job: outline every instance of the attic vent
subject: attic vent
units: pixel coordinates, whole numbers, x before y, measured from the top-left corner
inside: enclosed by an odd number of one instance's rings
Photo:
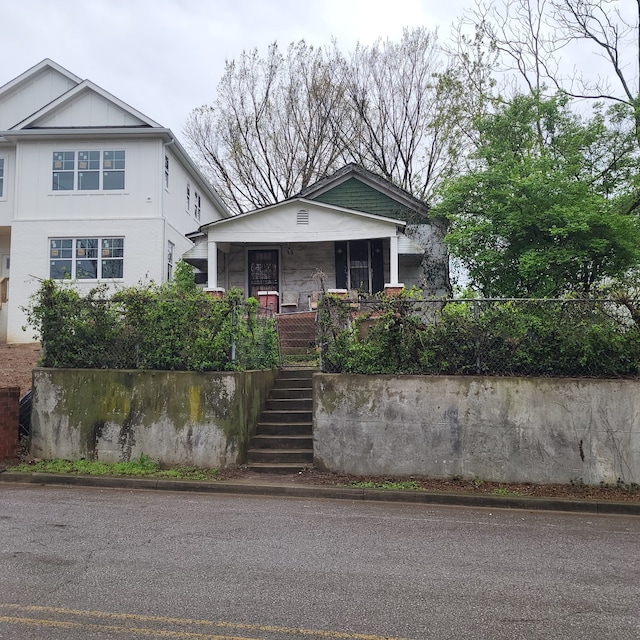
[[[300,225],[308,225],[309,223],[309,211],[307,210],[299,210],[297,213],[297,224]]]

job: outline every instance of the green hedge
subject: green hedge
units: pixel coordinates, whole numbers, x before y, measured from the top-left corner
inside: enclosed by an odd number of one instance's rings
[[[324,371],[371,374],[405,374],[614,377],[637,377],[640,372],[640,330],[624,308],[611,301],[595,300],[576,300],[464,301],[450,300],[416,301],[414,292],[407,292],[400,296],[378,300],[374,303],[350,304],[330,296],[325,297],[321,306],[322,358]]]
[[[82,297],[71,283],[44,281],[27,310],[29,324],[35,329],[43,344],[42,366],[72,368],[158,369],[165,370],[215,371],[272,368],[278,366],[278,347],[274,319],[259,316],[258,302],[254,299],[243,301],[241,290],[230,290],[223,299],[216,300],[197,288],[183,275],[174,282],[163,285],[138,286],[116,291],[111,297],[103,284]]]

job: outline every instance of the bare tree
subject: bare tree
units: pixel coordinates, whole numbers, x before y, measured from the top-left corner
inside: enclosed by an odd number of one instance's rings
[[[291,45],[284,56],[276,44],[271,45],[265,59],[261,58],[256,50],[243,53],[238,61],[228,61],[214,105],[200,107],[192,112],[184,128],[190,147],[231,209],[241,212],[249,206],[261,207],[291,196],[315,180],[336,168],[342,149],[334,124],[344,108],[339,64],[334,63],[331,53],[311,47],[302,41]]]
[[[567,39],[589,44],[595,54],[607,62],[612,73],[607,77],[594,79],[581,74],[572,83],[555,77],[556,85],[570,95],[578,98],[603,99],[627,105],[633,113],[637,139],[640,145],[640,0],[626,0],[622,2],[615,0],[554,0],[552,4],[554,18]]]
[[[344,138],[344,145],[356,162],[382,175],[420,199],[429,200],[438,182],[457,168],[466,144],[465,126],[473,112],[466,101],[468,94],[457,68],[453,67],[438,41],[437,35],[421,27],[411,30],[405,29],[400,41],[380,40],[369,47],[358,45],[345,62],[345,93],[349,108],[343,130],[351,135]]]
[[[437,184],[458,169],[469,141],[470,123],[480,104],[467,85],[468,79],[440,48],[436,34],[421,28],[405,30],[400,42],[379,41],[369,47],[360,45],[349,55],[342,55],[335,42],[331,48],[318,49],[301,42],[291,45],[284,56],[274,43],[264,59],[254,50],[227,64],[214,104],[193,111],[184,130],[190,146],[232,210],[265,206],[293,195],[312,182],[333,172],[340,164],[353,161],[383,176],[422,200],[430,199]],[[471,73],[478,77],[482,64],[476,64]]]
[[[573,98],[594,101],[608,101],[624,105],[632,119],[640,147],[640,0],[479,0],[475,8],[468,12],[462,23],[474,25],[479,40],[483,41],[486,49],[497,54],[494,70],[510,76],[513,93],[521,91],[523,83],[531,93],[562,92]]]

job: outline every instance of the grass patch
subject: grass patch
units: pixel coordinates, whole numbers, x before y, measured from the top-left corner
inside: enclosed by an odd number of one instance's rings
[[[100,476],[158,477],[166,477],[176,479],[199,480],[214,480],[219,473],[219,469],[204,469],[193,467],[179,466],[168,469],[161,469],[159,463],[143,453],[139,458],[127,462],[105,463],[100,461],[82,460],[71,461],[59,459],[38,462],[33,464],[22,463],[9,469],[11,471],[31,473],[49,473]]]
[[[493,495],[506,496],[522,496],[523,494],[517,491],[513,491],[506,487],[493,488],[492,493]]]
[[[349,484],[349,486],[359,488],[383,489],[398,490],[416,490],[420,489],[416,481],[400,481],[394,482],[390,481],[376,482],[369,481],[365,482],[353,482]]]

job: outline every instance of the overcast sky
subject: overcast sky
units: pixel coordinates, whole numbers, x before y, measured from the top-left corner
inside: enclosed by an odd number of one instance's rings
[[[343,51],[351,50],[358,41],[367,45],[379,38],[398,39],[404,27],[424,26],[433,31],[438,26],[443,37],[465,7],[473,6],[472,0],[120,0],[0,0],[1,49],[3,62],[0,68],[0,86],[45,58],[50,58],[81,78],[90,80],[173,131],[180,137],[185,120],[193,108],[212,102],[227,59],[234,59],[244,50],[256,47],[264,53],[271,42],[276,41],[284,47],[291,42],[303,39],[314,45],[327,45],[334,36]]]

